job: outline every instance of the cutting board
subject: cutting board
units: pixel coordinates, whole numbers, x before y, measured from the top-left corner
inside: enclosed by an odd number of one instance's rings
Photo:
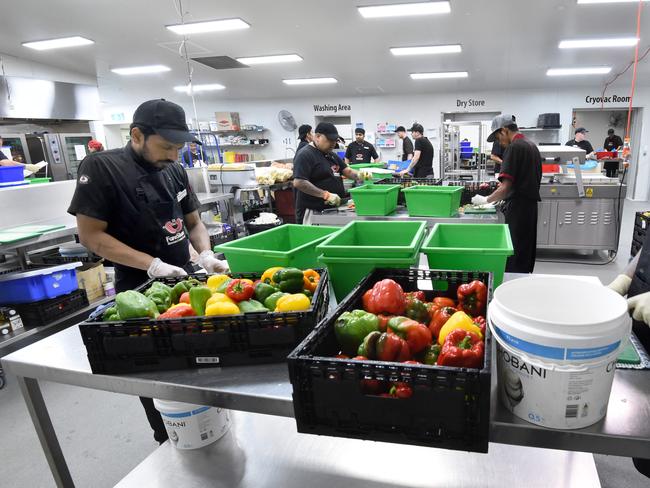
[[[23,240],[37,237],[41,235],[41,233],[35,232],[0,232],[0,244],[7,244]]]
[[[481,209],[477,209],[472,207],[465,207],[464,212],[466,214],[496,214],[496,208]]]
[[[31,224],[30,225],[26,225],[4,229],[0,230],[0,233],[14,232],[19,233],[25,233],[23,232],[32,233],[34,232],[39,233],[44,233],[63,228],[66,226],[62,224],[59,225]]]

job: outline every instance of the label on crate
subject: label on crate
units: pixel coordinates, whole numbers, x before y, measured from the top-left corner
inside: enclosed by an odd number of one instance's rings
[[[196,357],[195,359],[197,364],[219,364],[220,362],[220,358],[216,356],[207,356],[203,357]]]

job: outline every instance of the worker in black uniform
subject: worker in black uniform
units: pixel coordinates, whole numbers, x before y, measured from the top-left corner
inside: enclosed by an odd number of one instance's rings
[[[369,163],[373,160],[378,163],[379,159],[379,156],[374,146],[365,140],[365,131],[362,127],[355,129],[355,140],[348,145],[345,155],[345,163],[347,164],[354,163],[352,164]]]
[[[542,160],[537,146],[518,131],[515,116],[503,114],[494,118],[492,122],[492,132],[486,141],[491,142],[498,140],[502,147],[506,148],[499,177],[500,185],[490,196],[475,195],[472,199],[472,204],[481,205],[506,200],[503,210],[506,224],[508,224],[515,253],[507,259],[506,272],[532,273],[535,265],[538,204],[541,200],[539,191],[542,174]]]
[[[313,140],[313,136],[312,127],[307,124],[303,124],[298,128],[299,138],[300,142],[299,143],[296,150],[296,155],[298,151],[299,151]]]
[[[338,138],[338,133],[334,124],[321,122],[316,128],[313,140],[296,154],[294,159],[293,184],[296,189],[296,223],[309,222],[310,211],[323,211],[327,206],[338,207],[345,192],[342,176],[352,179],[362,180],[362,176],[353,170],[332,151]]]
[[[204,153],[197,143],[191,142],[188,147],[184,147],[182,150],[182,163],[184,167],[192,168],[196,166],[200,165],[200,162],[205,162],[206,158]]]
[[[499,174],[501,170],[501,166],[503,162],[504,149],[501,146],[499,142],[495,140],[492,147],[490,157],[494,164],[494,173]]]
[[[406,130],[404,126],[400,126],[396,128],[396,133],[402,141],[402,161],[407,161],[412,159],[414,151],[413,144],[411,140],[407,135]]]
[[[623,147],[623,141],[620,136],[616,135],[614,129],[610,128],[607,133],[608,135],[604,142],[603,146],[605,151],[613,152],[618,150]]]
[[[90,250],[115,264],[115,287],[118,292],[135,288],[150,278],[186,275],[190,267],[190,242],[199,254],[199,265],[210,273],[228,271],[227,263],[216,258],[210,248],[209,235],[198,214],[199,202],[190,185],[186,173],[177,161],[179,151],[186,142],[199,142],[189,133],[183,109],[174,103],[161,99],[144,102],[136,109],[130,129],[131,140],[124,148],[94,153],[85,157],[79,167],[77,185],[68,212],[76,216],[78,232],[81,243]],[[141,398],[156,440],[162,443],[167,437],[163,422],[151,399]]]
[[[415,123],[410,130],[415,141],[414,148],[414,153],[408,168],[400,172],[400,177],[412,173],[414,178],[424,178],[433,174],[433,162],[434,150],[432,144],[424,135],[424,129],[422,125]]]
[[[586,158],[590,159],[594,157],[594,149],[590,142],[586,139],[586,135],[589,131],[581,127],[576,129],[574,135],[574,139],[569,141],[564,145],[568,146],[577,147],[586,151]]]
[[[607,286],[622,296],[627,296],[628,308],[632,314],[633,322],[633,331],[647,349],[650,348],[650,245],[644,245],[639,251],[623,273],[618,276]],[[650,451],[647,458],[633,458],[634,465],[639,472],[650,478]]]

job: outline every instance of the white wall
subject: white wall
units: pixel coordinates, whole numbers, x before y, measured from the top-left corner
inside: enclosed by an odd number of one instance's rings
[[[586,98],[601,96],[598,88],[562,90],[518,90],[460,93],[439,93],[393,96],[308,98],[274,99],[222,100],[202,101],[198,98],[197,107],[199,119],[213,120],[215,111],[239,111],[242,124],[261,124],[270,129],[269,136],[272,142],[264,151],[264,156],[272,158],[282,158],[290,155],[286,148],[296,146],[296,133],[287,132],[280,127],[277,116],[280,109],[289,110],[294,116],[298,125],[305,123],[313,124],[316,115],[350,115],[353,125],[359,122],[363,123],[366,129],[374,131],[378,122],[389,122],[408,126],[415,121],[423,124],[426,130],[437,136],[441,120],[441,113],[465,111],[458,106],[458,100],[483,100],[484,104],[466,111],[486,112],[491,111],[512,112],[521,126],[535,126],[539,113],[558,112],[563,126],[560,139],[564,141],[573,137],[572,114],[574,108],[599,108],[600,104],[595,104]],[[650,158],[647,153],[650,140],[650,87],[638,87],[634,103],[636,107],[649,107],[644,111],[639,162],[634,199],[647,200],[650,183]],[[123,113],[128,123],[134,109],[142,100],[125,100],[123,105],[105,108],[104,119],[109,122],[114,114]],[[332,111],[325,113],[314,111],[314,104],[349,105],[351,110],[336,114]],[[612,86],[606,95],[624,96],[628,94],[628,86]],[[176,102],[184,106],[189,118],[192,111],[189,98],[176,98]],[[628,104],[616,101],[606,103],[605,108],[625,108]],[[399,149],[383,150],[383,159],[388,159],[398,154]],[[438,154],[439,140],[435,136],[432,141]]]

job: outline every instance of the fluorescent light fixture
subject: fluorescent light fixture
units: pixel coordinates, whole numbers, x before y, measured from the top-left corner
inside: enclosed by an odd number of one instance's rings
[[[238,62],[248,65],[271,64],[279,63],[298,62],[304,59],[298,55],[294,54],[288,54],[286,55],[274,55],[264,56],[250,57],[236,58]]]
[[[225,89],[225,85],[218,84],[196,84],[192,86],[192,90],[194,93],[208,91],[222,90]],[[182,86],[175,86],[174,89],[175,91],[189,93],[189,85]]]
[[[461,45],[457,44],[452,45],[423,46],[417,47],[410,47],[390,48],[390,52],[394,55],[398,56],[407,55],[418,55],[435,54],[456,53],[460,53],[462,50]]]
[[[631,47],[636,45],[639,40],[635,36],[630,38],[621,38],[599,39],[571,40],[564,40],[559,43],[559,49],[585,48],[599,48],[622,47]]]
[[[228,19],[190,23],[171,25],[165,27],[177,34],[183,35],[192,34],[227,31],[245,29],[251,26],[240,18],[233,19]]]
[[[415,16],[450,13],[451,9],[449,1],[438,1],[436,2],[424,2],[383,5],[362,7],[358,7],[359,13],[365,18],[379,18],[392,17]]]
[[[329,77],[325,77],[321,78],[314,78],[292,79],[284,79],[283,82],[288,85],[301,85],[324,84],[331,84],[339,82],[335,78]]]
[[[147,66],[139,66],[131,67],[117,68],[111,69],[112,72],[121,75],[126,75],[151,74],[164,72],[171,71],[169,67],[162,65],[149,65]]]
[[[618,3],[638,3],[639,0],[577,0],[578,5],[579,4],[597,4]],[[644,1],[650,1],[648,0],[641,0]]]
[[[79,36],[74,36],[72,37],[61,38],[55,39],[22,43],[23,46],[37,50],[45,50],[79,46],[93,44],[95,41]]]
[[[468,72],[464,71],[459,72],[439,72],[417,73],[411,73],[410,75],[411,79],[417,80],[432,79],[438,79],[461,78],[468,78]]]
[[[584,68],[553,68],[547,70],[547,76],[563,76],[586,75],[591,75],[606,74],[611,71],[611,67],[588,67]]]

